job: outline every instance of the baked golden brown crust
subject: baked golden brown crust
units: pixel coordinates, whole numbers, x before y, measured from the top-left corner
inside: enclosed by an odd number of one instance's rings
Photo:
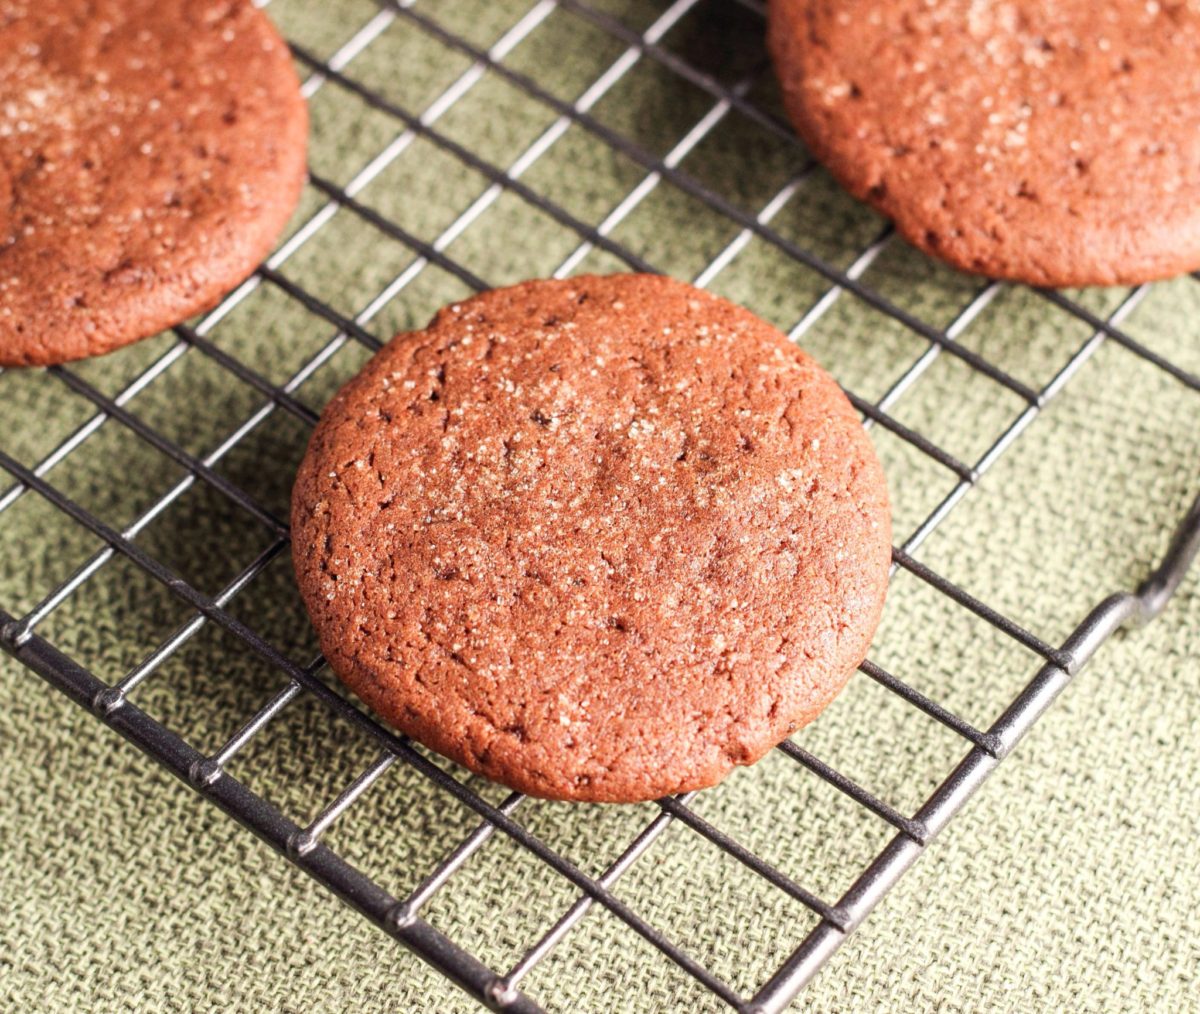
[[[0,0],[0,343],[0,365],[44,365],[103,353],[161,330],[207,308],[249,274],[270,249],[295,206],[305,177],[307,114],[287,48],[264,15],[245,0]]]
[[[629,802],[711,785],[737,765],[751,763],[826,706],[864,656],[882,610],[890,557],[890,519],[883,473],[856,414],[834,381],[780,333],[744,309],[669,278],[623,275],[534,282],[494,291],[443,310],[425,331],[398,336],[340,391],[324,412],[297,477],[292,505],[293,553],[299,586],[332,668],[366,703],[401,730],[473,770],[538,797]]]
[[[807,145],[849,191],[894,220],[898,229],[912,244],[965,270],[1048,286],[1132,283],[1178,274],[1200,267],[1200,4],[1175,0],[1009,0],[769,0],[769,42],[789,114]]]

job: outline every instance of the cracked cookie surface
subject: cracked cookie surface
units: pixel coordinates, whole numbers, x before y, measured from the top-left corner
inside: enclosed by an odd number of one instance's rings
[[[0,334],[0,366],[44,365],[97,355],[155,333],[209,307],[256,268],[286,224],[304,183],[307,112],[286,45],[264,15],[245,0],[0,0]]]
[[[770,0],[768,39],[789,114],[806,144],[848,190],[894,220],[900,233],[914,245],[966,271],[1041,285],[1131,284],[1200,268],[1200,3],[1175,0],[1064,0],[1051,4],[1022,0],[868,0]]]
[[[398,336],[334,397],[323,414],[298,474],[292,501],[293,553],[299,587],[334,672],[366,703],[400,730],[471,769],[533,796],[631,802],[711,785],[739,764],[749,764],[822,710],[864,657],[881,612],[890,561],[890,518],[883,473],[857,415],[832,378],[772,327],[742,308],[666,277],[620,275],[523,283],[445,308],[424,331]]]

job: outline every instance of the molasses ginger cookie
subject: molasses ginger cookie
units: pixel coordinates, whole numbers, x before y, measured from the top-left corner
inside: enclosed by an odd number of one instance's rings
[[[860,420],[833,379],[771,326],[731,303],[666,277],[623,275],[530,282],[490,292],[442,310],[424,331],[398,336],[335,396],[324,412],[296,478],[292,507],[294,563],[301,592],[333,670],[368,705],[403,732],[478,773],[537,797],[633,802],[712,785],[737,765],[749,764],[823,710],[862,659],[881,614],[890,560],[890,516],[883,473]]]
[[[919,248],[964,270],[1046,286],[1135,283],[1200,268],[1200,4],[1178,0],[937,0],[770,0],[768,38],[789,115],[808,146],[848,190],[894,220],[901,234]]]
[[[249,0],[0,0],[0,332],[0,365],[44,365],[101,354],[159,331],[209,307],[250,273],[272,246],[295,207],[305,175],[307,114],[286,44]]]

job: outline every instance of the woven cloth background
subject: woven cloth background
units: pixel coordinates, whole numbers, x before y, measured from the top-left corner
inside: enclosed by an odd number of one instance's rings
[[[1193,576],[1159,623],[1114,639],[796,1004],[806,1010],[1182,1010],[1193,1004],[1200,957],[1200,877],[1193,857],[1200,807],[1200,587]],[[0,656],[0,1010],[469,1010],[467,998],[11,659]],[[1198,396],[1130,351],[1106,341],[919,550],[921,560],[1056,645],[1103,595],[1140,580],[1200,483]],[[812,927],[811,914],[688,831],[673,827],[618,885],[617,894],[739,989],[751,993]],[[886,826],[778,753],[698,798],[696,810],[823,897],[836,897],[889,836]],[[1036,657],[908,574],[897,574],[872,658],[977,725],[987,726],[1038,667]],[[862,676],[798,742],[910,813],[966,751],[962,741]],[[571,1011],[717,1010],[717,1002],[609,915],[594,910],[523,985],[550,1009]],[[426,908],[431,923],[503,970],[574,900],[566,884],[497,834]],[[103,678],[117,680],[190,616],[180,603],[125,561],[114,557],[44,619],[37,631]],[[329,843],[401,896],[474,824],[469,814],[397,765],[328,834]],[[285,681],[207,625],[133,693],[133,701],[202,749],[215,749]],[[367,745],[302,698],[259,735],[229,769],[293,818],[305,823],[372,759]],[[136,542],[208,593],[217,591],[271,541],[267,529],[219,493],[196,482],[140,532]],[[191,453],[206,455],[263,404],[261,395],[191,348],[128,401],[128,410]],[[129,525],[186,473],[111,419],[47,474],[54,484],[111,525]],[[1025,407],[1012,393],[943,353],[894,407],[895,417],[965,460],[975,461]],[[414,260],[413,250],[343,209],[281,269],[288,277],[351,316]],[[1027,290],[1005,288],[963,335],[962,342],[1032,386],[1044,386],[1089,338],[1089,329]],[[433,241],[489,184],[435,140],[418,138],[359,197],[421,240]],[[0,513],[0,607],[20,616],[100,546],[32,494]],[[579,245],[579,235],[507,192],[446,249],[450,257],[493,285],[551,272]],[[927,346],[918,337],[850,296],[841,296],[803,339],[851,390],[876,399]],[[753,214],[805,163],[800,147],[731,112],[682,160],[682,169]],[[692,277],[739,233],[733,224],[664,180],[612,232],[616,242],[680,277]],[[261,286],[211,332],[212,342],[281,384],[332,337],[330,326],[272,285]],[[777,113],[773,84],[762,72],[761,20],[734,0],[700,0],[663,36],[662,44]],[[575,124],[521,178],[584,222],[597,223],[646,176],[646,169]],[[715,101],[644,56],[593,107],[596,119],[662,156]],[[472,63],[401,17],[347,66],[347,74],[418,114]],[[545,16],[504,62],[572,101],[624,52],[625,44],[575,12],[545,4]],[[486,73],[436,124],[447,137],[503,169],[557,117],[511,83]],[[0,448],[33,466],[95,411],[51,373],[0,373]],[[333,83],[313,96],[313,170],[343,185],[404,126]],[[771,222],[777,231],[845,268],[883,224],[815,172]],[[518,819],[589,873],[600,872],[655,812],[655,807],[573,807],[527,801]],[[758,238],[712,280],[712,287],[790,328],[827,284]],[[307,428],[277,410],[214,466],[281,517]],[[978,286],[892,242],[863,280],[932,324],[945,327]],[[1200,288],[1189,279],[1154,287],[1123,325],[1138,339],[1193,372],[1200,368]],[[284,554],[228,606],[303,665],[314,649]],[[873,432],[894,494],[898,540],[914,530],[955,485],[951,473],[878,426]],[[321,56],[332,54],[379,10],[365,0],[274,0],[269,9],[288,35]],[[365,326],[382,339],[469,291],[461,279],[435,265],[419,273]],[[525,2],[418,1],[413,9],[486,48],[527,13]],[[112,395],[174,346],[168,334],[71,371]],[[369,353],[350,341],[296,391],[315,410]],[[594,5],[641,32],[668,9],[649,0],[605,0]],[[1125,292],[1073,293],[1095,312],[1111,312]],[[592,250],[578,270],[616,270],[618,259]],[[296,227],[325,202],[310,189]],[[470,780],[492,802],[504,792]]]

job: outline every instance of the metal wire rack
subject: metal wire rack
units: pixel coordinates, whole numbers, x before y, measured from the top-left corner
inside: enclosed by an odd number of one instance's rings
[[[27,608],[0,612],[0,645],[489,1007],[522,1012],[541,1009],[524,984],[594,909],[606,911],[712,996],[741,1011],[781,1011],[853,931],[1107,638],[1128,621],[1150,619],[1163,608],[1200,544],[1200,500],[1188,510],[1161,565],[1136,592],[1107,597],[1057,646],[914,557],[922,545],[1105,345],[1117,345],[1192,396],[1200,391],[1200,376],[1138,339],[1123,325],[1149,293],[1146,286],[1119,293],[1115,304],[1098,310],[1081,294],[1031,293],[1044,316],[1085,334],[1043,382],[1032,385],[970,344],[967,332],[1011,287],[956,281],[960,302],[946,324],[885,294],[868,273],[894,245],[890,229],[846,201],[849,218],[813,243],[778,224],[821,186],[820,174],[772,104],[758,0],[538,0],[529,7],[384,0],[375,6],[327,5],[315,29],[299,1],[275,0],[272,11],[301,31],[293,49],[309,99],[333,90],[343,103],[337,119],[362,133],[376,150],[358,166],[340,148],[328,158],[336,173],[314,163],[299,226],[256,273],[201,320],[128,354],[135,368],[107,387],[79,365],[48,371],[82,415],[70,433],[26,462],[0,438],[0,468],[11,480],[0,492],[0,544],[17,505],[39,497],[96,546]],[[399,301],[418,322],[443,301],[415,290],[432,271],[459,291],[488,287],[480,274],[514,242],[508,203],[565,236],[553,274],[606,266],[690,273],[699,286],[719,285],[738,259],[766,250],[796,279],[804,310],[791,320],[790,335],[807,341],[847,300],[904,334],[916,354],[873,395],[849,394],[865,421],[943,479],[944,492],[894,550],[894,566],[955,613],[968,614],[1029,658],[1024,686],[984,722],[973,721],[870,659],[860,668],[875,687],[953,735],[957,757],[916,807],[901,807],[791,739],[779,753],[834,790],[883,832],[882,843],[835,899],[803,885],[764,854],[702,816],[695,794],[665,799],[597,874],[590,873],[521,821],[522,796],[502,796],[374,722],[327,679],[320,657],[297,661],[294,645],[256,629],[236,607],[244,599],[281,593],[262,579],[287,547],[287,526],[249,481],[232,478],[222,464],[267,421],[288,416],[304,433],[317,416],[304,391],[352,349],[374,350]],[[671,829],[701,838],[810,913],[807,933],[763,981],[743,992],[621,897],[618,884]],[[472,877],[472,861],[498,834],[534,861],[537,875],[566,883],[573,895],[506,967],[493,967],[426,919],[429,904],[455,880]],[[458,803],[473,816],[464,833],[443,835],[412,890],[396,894],[331,844],[334,829],[371,793],[386,793],[391,769],[406,770],[434,796]],[[294,819],[230,766],[302,699],[328,717],[315,734],[337,751],[333,722],[370,748],[370,758],[313,817]],[[111,679],[48,631],[54,616],[122,560],[181,605],[181,621]],[[224,713],[227,732],[211,747],[153,717],[138,700],[180,653],[202,643],[207,668],[219,673],[232,657],[253,656],[283,682],[258,708]],[[87,458],[113,427],[129,432],[178,470],[163,490],[146,489],[133,519],[116,526],[55,480],[72,462]],[[939,365],[951,360],[1004,393],[1012,410],[979,450],[965,455],[929,427],[902,422],[903,400]],[[144,536],[160,524],[185,548],[201,534],[170,525],[172,509],[199,488],[267,541],[213,592],[185,576],[186,553],[172,555]],[[138,409],[144,395],[173,375],[187,379],[200,362],[252,392],[259,405],[202,452],[188,449],[187,424],[167,424]],[[342,243],[372,232],[405,253],[399,270],[353,313],[288,269],[304,250],[340,223]],[[437,181],[454,213],[423,234],[375,193],[420,150],[457,163],[467,175]],[[284,371],[259,344],[222,343],[221,331],[237,329],[239,307],[268,298],[324,335]],[[636,135],[645,125],[612,113],[630,76],[643,70],[688,91],[688,120],[667,145]],[[453,118],[470,93],[490,83],[520,109],[535,110],[538,127],[505,152]],[[564,170],[587,186],[619,179],[622,193],[590,201],[555,197],[527,179],[567,136],[584,138],[599,160]],[[658,211],[681,237],[698,228],[697,209],[720,228],[697,269],[694,251],[622,239],[630,219],[667,192],[675,202]],[[396,97],[385,74],[402,49],[451,68],[419,108]],[[691,169],[693,160],[736,122],[742,155],[732,186]],[[550,79],[545,48],[533,69],[516,58],[555,24],[552,47],[578,40],[560,62],[587,74]],[[355,71],[380,49],[385,73]],[[758,294],[779,284],[764,275],[750,287]],[[606,177],[607,158],[624,168]],[[338,30],[341,45],[323,45]]]

